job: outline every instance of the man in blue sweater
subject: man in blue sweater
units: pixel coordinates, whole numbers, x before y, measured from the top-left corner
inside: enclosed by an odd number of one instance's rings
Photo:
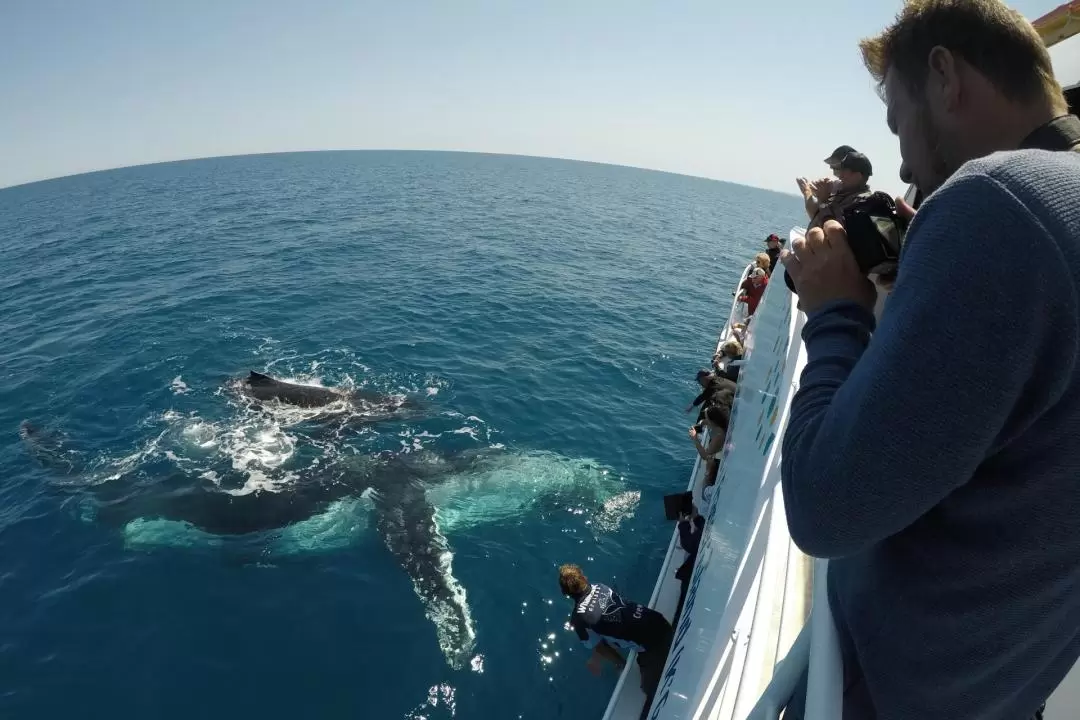
[[[905,173],[928,197],[910,227],[892,295],[875,330],[873,285],[859,271],[839,223],[812,231],[782,259],[808,316],[803,331],[807,360],[783,442],[782,483],[791,536],[806,553],[830,559],[829,594],[845,664],[844,718],[1025,720],[1032,717],[1080,656],[1080,151],[1080,121],[1069,115],[1045,48],[1030,24],[996,0],[910,0],[892,27],[861,45],[866,64],[885,92],[890,127],[899,137]]]

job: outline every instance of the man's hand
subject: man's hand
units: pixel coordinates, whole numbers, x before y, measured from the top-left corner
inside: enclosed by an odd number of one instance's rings
[[[834,300],[851,300],[871,310],[876,302],[876,288],[860,270],[848,244],[846,233],[838,222],[829,219],[822,228],[814,228],[803,238],[796,239],[792,244],[792,250],[783,252],[781,259],[797,290],[802,310],[808,314]]]
[[[804,177],[800,177],[795,179],[798,187],[805,200],[810,198],[813,193],[809,181]]]
[[[698,433],[697,427],[696,426],[692,426],[689,430],[689,437],[692,439],[696,440]]]
[[[896,209],[898,215],[908,220],[909,221],[914,218],[916,211],[903,197],[896,197],[894,201]]]
[[[835,188],[835,181],[831,178],[822,178],[810,184],[814,195],[821,203],[826,202],[832,194]]]

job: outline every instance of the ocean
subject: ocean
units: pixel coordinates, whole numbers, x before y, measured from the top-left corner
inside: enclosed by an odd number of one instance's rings
[[[784,233],[803,219],[795,196],[673,174],[574,161],[462,153],[371,151],[276,154],[184,161],[87,174],[0,190],[0,702],[2,718],[600,718],[617,677],[613,670],[596,679],[584,667],[587,654],[564,627],[570,604],[558,594],[556,567],[570,561],[634,599],[647,601],[673,528],[664,521],[661,497],[684,488],[694,458],[684,409],[695,394],[694,371],[707,363],[740,270],[770,232]],[[342,414],[251,403],[232,389],[251,370],[297,381],[409,399],[420,411],[374,422]],[[287,523],[241,535],[214,533],[185,522],[193,503],[226,500],[226,522],[267,499],[301,497],[314,478],[332,476],[349,488]],[[447,592],[435,602],[425,588],[431,573]],[[19,438],[24,419],[39,428],[31,444]],[[406,500],[393,499],[403,486],[423,488]],[[151,507],[138,517],[117,508]],[[155,511],[171,502],[179,517]]]

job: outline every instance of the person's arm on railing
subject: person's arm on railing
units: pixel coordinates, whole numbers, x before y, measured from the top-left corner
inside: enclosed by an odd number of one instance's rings
[[[699,433],[696,427],[690,427],[689,434],[694,444],[697,452],[700,458],[704,461],[710,460],[711,458],[707,451],[706,447],[702,444],[698,437]]]
[[[1063,391],[1077,361],[1077,307],[1061,300],[1076,295],[1055,240],[1018,200],[992,177],[974,171],[942,188],[918,212],[910,230],[898,279],[872,342],[874,318],[866,305],[821,289],[844,273],[823,269],[824,260],[807,257],[806,293],[800,284],[798,260],[785,257],[809,314],[802,332],[808,357],[783,441],[782,483],[790,534],[801,549],[814,556],[831,557],[853,554],[907,527],[969,479],[1003,436],[1016,433],[1053,404]],[[845,240],[834,224],[828,247],[822,257],[848,252]],[[989,247],[977,244],[984,238],[996,239]]]
[[[690,413],[694,407],[701,405],[707,398],[711,393],[710,389],[706,388],[702,393],[700,393],[686,409],[685,413]]]

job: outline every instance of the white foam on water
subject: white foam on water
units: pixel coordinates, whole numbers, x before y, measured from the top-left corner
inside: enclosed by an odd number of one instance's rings
[[[179,395],[186,394],[189,390],[189,388],[183,380],[181,375],[177,375],[171,382],[170,386],[174,394]]]
[[[479,441],[479,437],[476,429],[468,426],[464,426],[452,431],[455,434],[465,434],[470,436],[474,440]]]
[[[153,438],[145,442],[140,448],[129,454],[120,458],[113,459],[106,462],[104,472],[89,476],[88,483],[93,484],[114,481],[133,471],[146,460],[158,453],[162,441],[170,431],[166,429]]]
[[[229,421],[217,423],[204,420],[196,414],[184,415],[171,411],[164,414],[163,418],[169,425],[158,440],[171,433],[178,452],[165,451],[167,457],[180,467],[197,472],[230,494],[241,495],[257,491],[278,491],[296,479],[296,474],[279,470],[293,456],[298,440],[272,417],[259,413],[245,413]],[[208,461],[226,460],[245,480],[241,487],[225,487],[216,471],[208,475],[204,463]]]
[[[484,670],[484,654],[478,654],[470,660],[470,668],[474,673],[483,674]]]
[[[455,688],[447,683],[430,686],[426,700],[404,716],[405,720],[433,720],[436,716],[431,714],[433,710],[445,709],[445,713],[438,713],[438,716],[454,717],[456,713],[456,707]]]
[[[640,501],[640,491],[633,490],[621,492],[603,502],[601,509],[594,518],[597,529],[603,532],[616,532],[623,521],[633,516]]]

